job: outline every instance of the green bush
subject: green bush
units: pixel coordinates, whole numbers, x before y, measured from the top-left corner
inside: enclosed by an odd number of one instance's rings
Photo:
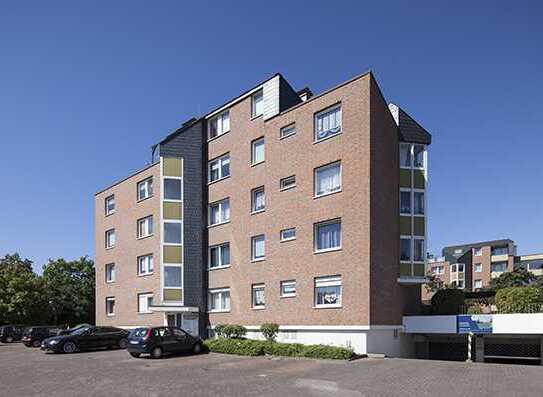
[[[432,314],[441,315],[454,315],[459,314],[462,306],[463,306],[465,298],[463,291],[458,289],[454,289],[446,289],[438,290],[433,296],[431,300],[432,310]]]
[[[205,348],[212,352],[248,356],[260,356],[266,354],[275,356],[292,357],[302,357],[324,359],[341,359],[346,360],[352,358],[354,354],[352,350],[346,348],[333,346],[292,344],[271,342],[246,339],[236,339],[219,338],[204,341]]]
[[[476,305],[472,305],[474,306],[469,306],[467,310],[467,314],[482,314],[482,310],[480,306]]]
[[[218,337],[223,338],[241,338],[245,337],[247,331],[245,327],[239,325],[219,324],[215,326],[214,330]]]
[[[512,287],[508,288],[504,288],[497,291],[495,299],[496,305],[499,313],[522,313],[539,312],[541,309],[543,301],[542,291],[535,287]]]
[[[271,341],[275,341],[276,338],[279,331],[279,325],[274,323],[266,323],[261,325],[260,329],[262,333],[266,340]]]

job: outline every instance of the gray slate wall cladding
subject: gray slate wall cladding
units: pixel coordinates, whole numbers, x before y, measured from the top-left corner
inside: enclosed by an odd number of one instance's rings
[[[173,134],[160,143],[160,155],[166,157],[170,156],[177,157],[183,157],[184,161],[184,241],[184,290],[185,297],[184,302],[185,306],[195,306],[200,308],[200,330],[202,336],[208,319],[205,318],[207,293],[206,266],[206,248],[207,244],[205,231],[206,227],[205,223],[207,218],[205,202],[207,202],[206,190],[204,189],[205,173],[205,164],[204,153],[207,147],[207,143],[204,138],[205,134],[204,123],[201,119],[185,129],[180,129],[178,133]]]

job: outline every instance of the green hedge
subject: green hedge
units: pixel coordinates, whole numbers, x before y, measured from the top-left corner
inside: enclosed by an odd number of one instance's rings
[[[354,356],[353,350],[335,346],[315,345],[291,344],[245,339],[234,339],[220,338],[216,339],[206,340],[204,343],[207,349],[212,352],[248,356],[259,356],[267,354],[275,356],[294,357],[301,357],[325,359],[341,359],[345,360],[350,359]]]
[[[537,312],[541,311],[543,299],[542,291],[535,287],[512,287],[508,288],[504,288],[497,291],[495,299],[496,305],[499,313],[524,313]]]
[[[245,336],[247,331],[246,328],[240,325],[230,324],[217,324],[214,330],[217,335],[222,338],[242,338]]]
[[[460,313],[461,309],[464,304],[465,298],[464,292],[459,289],[441,289],[436,292],[433,296],[431,300],[432,314],[437,315],[455,315]]]

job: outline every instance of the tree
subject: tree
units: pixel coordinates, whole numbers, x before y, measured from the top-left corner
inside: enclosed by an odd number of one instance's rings
[[[94,262],[85,256],[77,260],[71,261],[67,261],[61,258],[55,260],[51,260],[44,266],[43,273],[43,279],[47,293],[48,306],[51,313],[53,323],[61,325],[67,324],[72,325],[83,323],[94,323],[95,305],[95,277]]]
[[[543,294],[541,290],[535,287],[526,286],[524,287],[512,287],[499,289],[496,294],[496,304],[499,313],[521,313],[540,312],[542,307],[543,299]]]
[[[439,290],[434,294],[431,300],[432,310],[432,314],[441,315],[448,315],[459,314],[463,305],[464,305],[465,297],[464,293],[462,290],[454,288],[448,288]]]
[[[439,290],[444,288],[444,284],[442,280],[436,275],[430,272],[429,272],[426,277],[428,281],[424,284],[427,293],[435,292]]]
[[[487,289],[490,290],[496,291],[500,289],[514,287],[520,287],[527,286],[533,283],[537,280],[537,276],[530,272],[526,270],[521,268],[517,268],[510,272],[506,272],[502,274],[498,277],[491,280]]]
[[[32,261],[27,259],[23,259],[16,253],[11,255],[9,254],[0,259],[0,324],[13,323],[25,325],[30,324],[38,324],[47,322],[48,318],[48,312],[46,309],[45,289],[41,278],[34,273],[32,269]]]

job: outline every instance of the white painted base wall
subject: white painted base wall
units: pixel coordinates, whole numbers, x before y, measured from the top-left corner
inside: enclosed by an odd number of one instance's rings
[[[352,348],[358,354],[381,354],[391,357],[414,357],[414,340],[411,335],[401,334],[402,326],[334,326],[324,327],[314,326],[281,326],[277,339],[278,342],[289,343],[318,344]],[[257,326],[246,326],[248,331],[246,337],[252,339],[265,340]]]

